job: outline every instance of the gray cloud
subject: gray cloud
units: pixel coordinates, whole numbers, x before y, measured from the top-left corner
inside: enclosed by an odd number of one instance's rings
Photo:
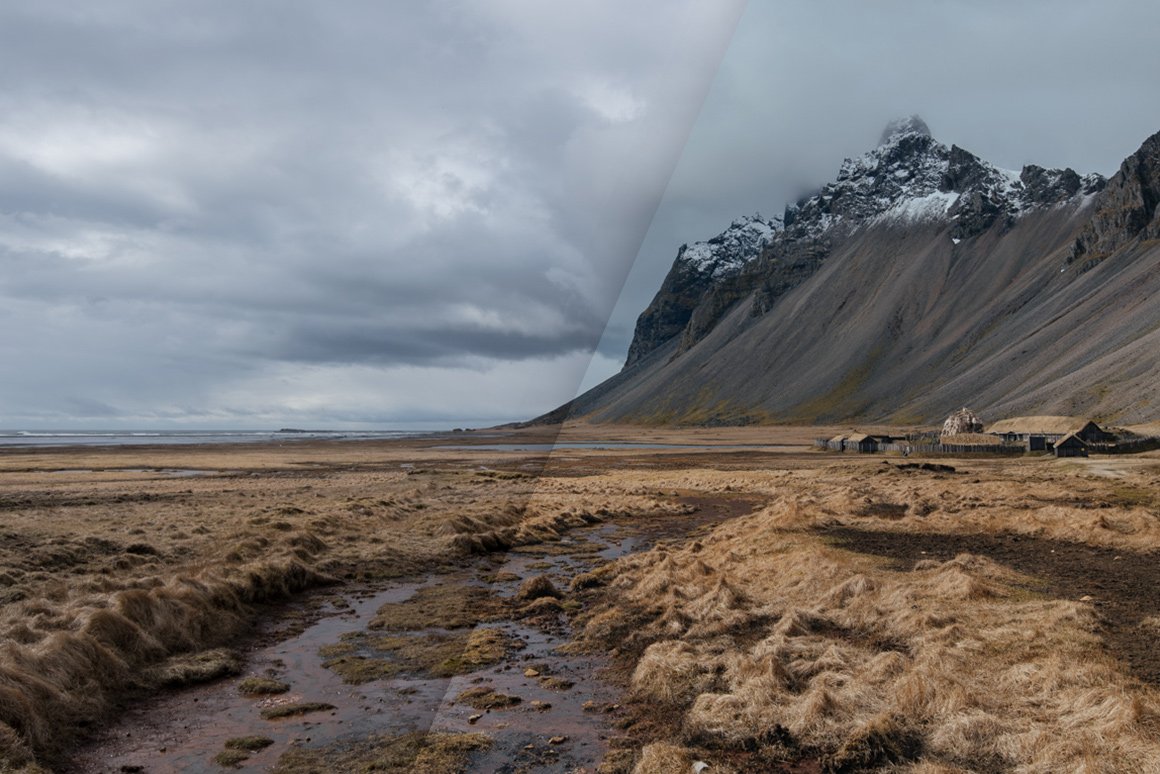
[[[14,325],[0,335],[1,422],[245,422],[302,416],[351,422],[438,416],[515,417],[544,410],[574,391],[740,12],[740,3],[644,2],[627,11],[611,2],[556,9],[528,0],[410,4],[289,2],[247,4],[116,1],[71,7],[15,2],[0,8],[0,297]],[[519,385],[535,369],[545,372],[531,395]]]
[[[889,117],[918,111],[938,135],[1009,167],[1031,162],[1107,172],[1160,124],[1151,96],[1157,61],[1150,36],[1160,10],[1142,2],[859,2],[741,3],[670,2],[553,4],[531,1],[307,4],[121,0],[56,6],[28,1],[0,6],[0,393],[0,425],[136,424],[266,425],[527,417],[569,399],[587,368],[589,382],[616,370],[637,314],[652,296],[680,243],[713,236],[740,212],[771,212],[832,176],[843,158],[867,150]]]

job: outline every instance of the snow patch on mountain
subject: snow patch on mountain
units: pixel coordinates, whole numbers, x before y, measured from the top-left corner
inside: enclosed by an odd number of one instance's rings
[[[872,223],[891,222],[913,223],[922,221],[943,219],[952,206],[958,201],[960,195],[956,192],[935,191],[925,195],[900,199],[885,212],[875,218]]]
[[[767,246],[784,227],[781,217],[767,219],[758,214],[738,218],[722,233],[711,239],[683,246],[678,254],[677,261],[690,269],[715,280],[736,274],[747,264],[759,255],[762,249]]]

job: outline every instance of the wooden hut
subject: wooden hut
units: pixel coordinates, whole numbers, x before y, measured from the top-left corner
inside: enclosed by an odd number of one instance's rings
[[[855,450],[862,453],[873,453],[878,451],[878,440],[873,436],[865,434],[855,434],[847,437],[846,442],[847,449]]]
[[[1073,433],[1086,443],[1111,443],[1116,440],[1116,436],[1102,429],[1097,423],[1089,420]]]
[[[1087,447],[1085,442],[1075,433],[1070,433],[1062,438],[1054,444],[1054,452],[1057,457],[1087,457]]]

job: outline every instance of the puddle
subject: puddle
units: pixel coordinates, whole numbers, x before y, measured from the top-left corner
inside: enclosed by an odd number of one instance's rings
[[[512,598],[524,578],[547,574],[559,588],[566,588],[571,577],[592,567],[596,557],[605,560],[643,549],[655,542],[734,515],[736,510],[703,511],[699,514],[615,521],[571,531],[560,543],[512,551],[500,561],[484,556],[464,570],[366,589],[331,590],[282,609],[282,617],[259,628],[257,642],[275,642],[249,651],[244,675],[159,696],[133,707],[88,747],[78,752],[63,771],[83,773],[135,771],[163,773],[221,769],[212,761],[228,739],[245,736],[267,737],[274,743],[239,764],[242,771],[269,770],[284,752],[295,747],[318,747],[371,735],[431,731],[484,733],[493,739],[493,747],[472,757],[471,771],[506,771],[567,772],[596,767],[604,756],[610,731],[608,715],[591,709],[616,703],[618,691],[595,677],[606,663],[602,657],[564,654],[557,650],[572,636],[565,618],[486,622],[524,645],[498,664],[451,678],[399,676],[358,685],[346,685],[337,673],[324,667],[319,648],[339,642],[343,634],[364,631],[383,604],[404,602],[425,586],[453,584],[485,585],[501,597]],[[462,692],[482,686],[521,700],[513,708],[484,711],[454,701]],[[262,698],[241,696],[237,685],[246,676],[270,677],[291,685],[288,693]],[[334,708],[279,720],[263,719],[261,711],[268,706],[318,701]],[[278,633],[306,615],[314,621],[289,637]],[[486,584],[481,578],[498,574],[505,579]],[[419,636],[444,630],[428,629],[409,633]],[[542,673],[538,676],[524,676],[530,666]],[[575,553],[560,552],[560,546],[575,546]],[[560,680],[573,685],[563,690]]]
[[[82,468],[64,468],[47,471],[54,474],[90,474],[98,472],[112,474],[136,473],[162,475],[175,478],[223,475],[223,471],[216,470],[169,468],[112,468],[99,470]]]
[[[433,449],[461,451],[538,452],[551,452],[555,450],[568,449],[601,451],[630,450],[678,450],[711,451],[780,450],[788,448],[796,450],[810,445],[808,444],[794,445],[778,444],[712,444],[650,443],[628,442],[559,442],[557,443],[505,443],[461,445],[435,445]]]
[[[223,471],[198,469],[158,468],[118,468],[117,472],[146,473],[153,473],[177,478],[184,477],[215,476],[220,475]]]

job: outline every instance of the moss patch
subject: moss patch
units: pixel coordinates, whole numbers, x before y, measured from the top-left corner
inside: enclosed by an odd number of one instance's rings
[[[295,749],[284,753],[273,770],[276,774],[301,774],[336,771],[355,772],[386,771],[405,771],[411,774],[447,774],[466,770],[472,752],[488,749],[492,741],[483,734],[422,734],[414,733],[398,736],[381,736],[340,743],[317,749]]]
[[[369,629],[381,629],[397,631],[418,631],[433,627],[448,629],[466,628],[497,618],[503,610],[503,603],[487,589],[455,583],[450,583],[420,589],[409,599],[400,603],[389,603],[382,606],[369,624]]]
[[[320,702],[302,702],[273,706],[262,709],[261,716],[265,719],[270,720],[303,715],[315,712],[331,710],[335,709],[334,705]]]
[[[220,752],[213,759],[217,765],[226,768],[237,768],[245,761],[249,758],[249,753],[242,750],[228,749]]]
[[[479,710],[503,709],[518,705],[522,702],[522,698],[496,692],[491,687],[479,686],[462,692],[456,698],[456,703],[465,704]]]
[[[346,684],[359,685],[392,677],[403,671],[400,665],[386,659],[359,655],[342,655],[324,662],[322,666],[337,673]]]
[[[436,677],[448,677],[469,672],[500,661],[508,651],[522,646],[496,628],[479,628],[468,632],[434,632],[419,634],[374,635],[363,631],[344,635],[341,642],[322,647],[319,652],[325,660],[323,666],[334,671],[350,684],[360,684],[401,674],[414,674]]]
[[[273,740],[267,737],[256,736],[235,737],[226,741],[224,746],[228,749],[236,750],[257,751],[273,744]]]
[[[261,677],[249,677],[242,680],[238,686],[238,690],[241,694],[250,696],[273,695],[284,693],[288,691],[290,687],[289,684],[269,678]]]
[[[496,663],[502,660],[507,652],[524,647],[522,642],[514,641],[501,630],[492,628],[476,628],[468,635],[463,654],[464,663],[475,668]]]

